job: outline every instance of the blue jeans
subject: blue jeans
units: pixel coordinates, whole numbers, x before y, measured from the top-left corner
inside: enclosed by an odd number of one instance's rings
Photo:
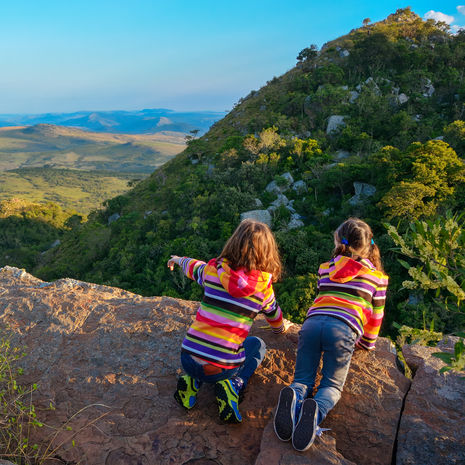
[[[228,369],[223,369],[218,373],[211,375],[206,375],[202,365],[194,360],[188,353],[181,352],[181,363],[186,373],[197,380],[201,385],[203,382],[212,383],[237,376],[243,380],[243,387],[245,387],[249,379],[264,359],[266,350],[266,346],[263,340],[254,336],[250,336],[245,339],[243,343],[245,351],[245,360],[242,365],[236,368]]]
[[[299,336],[298,350],[294,376],[294,380],[291,386],[296,391],[298,403],[301,403],[307,396],[311,396],[315,383],[316,376],[321,356],[323,352],[322,378],[314,398],[319,407],[318,424],[320,424],[329,412],[336,404],[340,398],[347,375],[358,334],[346,323],[336,317],[321,315],[315,315],[307,319],[302,326]]]

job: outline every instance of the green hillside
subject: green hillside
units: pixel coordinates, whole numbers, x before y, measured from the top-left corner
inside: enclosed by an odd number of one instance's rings
[[[100,208],[103,200],[122,194],[129,189],[128,185],[147,176],[143,174],[136,174],[101,171],[89,171],[46,168],[24,168],[4,172],[0,172],[0,200],[6,200],[14,198],[20,198],[33,202],[46,203],[53,202],[63,208],[76,210],[83,214],[87,214],[92,210]]]
[[[206,259],[217,254],[245,211],[268,209],[285,264],[286,276],[277,287],[279,301],[286,315],[296,321],[301,321],[315,293],[317,265],[329,257],[332,249],[332,232],[348,215],[360,216],[372,225],[391,281],[384,332],[391,332],[393,322],[450,331],[465,326],[463,311],[436,290],[431,295],[424,281],[422,289],[407,289],[402,283],[409,275],[398,259],[403,257],[408,268],[416,259],[399,255],[384,223],[391,222],[403,235],[417,219],[439,220],[434,230],[439,234],[444,214],[462,212],[464,208],[465,156],[465,32],[450,35],[445,24],[424,21],[408,9],[403,9],[377,24],[369,24],[327,44],[320,52],[312,45],[299,53],[296,67],[243,98],[229,114],[202,137],[191,141],[185,151],[164,165],[126,194],[107,200],[105,210],[93,213],[87,223],[76,226],[65,235],[61,244],[44,255],[42,265],[33,271],[45,280],[68,276],[121,287],[144,294],[199,298],[201,290],[180,275],[167,272],[166,261],[171,253]],[[456,280],[465,282],[464,261],[457,267]],[[108,219],[115,214],[120,217],[109,225]],[[452,306],[454,311],[444,312],[445,305]],[[268,184],[274,180],[274,191]]]
[[[75,211],[70,209],[64,209],[53,203],[40,204],[17,199],[0,201],[0,263],[30,269],[37,265],[43,252],[59,244],[64,232],[85,219]]]

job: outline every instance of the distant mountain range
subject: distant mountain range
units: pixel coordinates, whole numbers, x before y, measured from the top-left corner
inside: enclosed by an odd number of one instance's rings
[[[204,133],[217,121],[225,116],[225,112],[212,112],[208,111],[196,112],[178,112],[167,109],[145,109],[138,111],[83,111],[71,113],[20,114],[0,114],[0,127],[19,126],[42,124],[50,124],[84,129],[99,132],[135,134],[144,134],[170,131],[187,133],[193,130],[199,130],[199,136]]]

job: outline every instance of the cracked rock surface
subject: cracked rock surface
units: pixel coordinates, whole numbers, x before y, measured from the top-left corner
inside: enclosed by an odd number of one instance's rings
[[[184,465],[291,465],[296,464],[391,465],[404,398],[411,382],[396,369],[396,358],[387,339],[380,338],[375,352],[355,351],[342,399],[321,426],[329,429],[306,454],[295,452],[290,443],[282,443],[274,435],[272,417],[280,389],[292,381],[299,326],[294,324],[285,335],[276,335],[263,327],[268,325],[261,316],[255,321],[252,333],[265,340],[268,350],[264,362],[250,381],[245,398],[240,407],[244,419],[241,425],[224,425],[218,418],[213,386],[204,385],[198,394],[198,404],[189,413],[180,408],[172,398],[180,372],[180,344],[195,314],[197,303],[165,297],[144,297],[116,288],[67,279],[46,283],[16,268],[5,267],[0,270],[0,320],[14,346],[24,346],[27,356],[20,361],[26,372],[21,383],[38,383],[34,401],[43,422],[59,428],[68,420],[72,430],[60,433],[54,441],[55,446],[65,441],[58,454],[68,464],[107,465]],[[36,434],[34,441],[47,442],[52,434],[43,427]],[[74,448],[69,440],[73,434],[75,443]]]

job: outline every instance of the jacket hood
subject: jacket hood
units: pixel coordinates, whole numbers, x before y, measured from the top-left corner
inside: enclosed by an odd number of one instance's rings
[[[374,271],[376,269],[368,259],[364,259],[357,261],[349,257],[339,255],[329,262],[331,265],[329,275],[331,281],[342,283],[349,281],[358,276],[367,273]]]
[[[225,259],[212,259],[208,264],[216,267],[218,276],[225,290],[232,296],[237,298],[250,296],[257,292],[265,290],[270,284],[272,276],[270,273],[254,270],[248,271],[242,268],[235,270],[231,268]]]

